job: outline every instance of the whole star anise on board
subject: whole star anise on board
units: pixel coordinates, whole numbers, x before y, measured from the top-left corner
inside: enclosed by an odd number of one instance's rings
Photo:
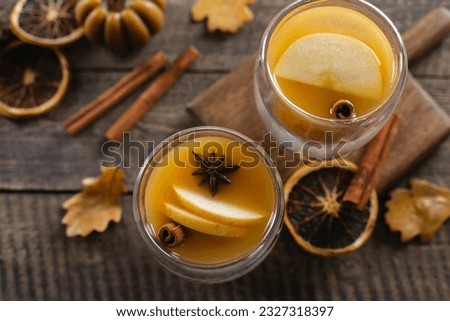
[[[228,173],[238,170],[241,167],[237,165],[226,166],[225,161],[225,156],[218,157],[214,151],[208,157],[204,157],[193,151],[194,158],[201,165],[202,169],[193,172],[192,175],[204,175],[204,177],[200,183],[201,184],[208,181],[210,190],[213,197],[217,192],[219,183],[230,184],[231,180],[227,176]]]

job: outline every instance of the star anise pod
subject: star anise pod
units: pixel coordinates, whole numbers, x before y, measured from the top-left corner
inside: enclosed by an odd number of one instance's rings
[[[200,163],[202,169],[193,172],[192,175],[204,175],[204,177],[200,183],[201,184],[208,181],[210,190],[213,197],[217,193],[218,185],[221,182],[225,184],[230,184],[231,180],[225,174],[235,171],[241,167],[237,165],[226,166],[225,161],[225,156],[217,157],[213,151],[207,158],[200,155],[193,151],[193,154],[196,161]]]

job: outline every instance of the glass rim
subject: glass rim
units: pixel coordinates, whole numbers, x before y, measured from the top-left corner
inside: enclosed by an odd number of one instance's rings
[[[206,277],[205,282],[214,283],[227,281],[248,272],[264,260],[268,253],[264,254],[265,249],[269,252],[275,244],[282,226],[285,208],[283,192],[283,183],[274,163],[269,156],[257,142],[243,134],[234,130],[217,126],[198,126],[179,131],[168,137],[155,147],[146,159],[139,173],[134,185],[133,196],[133,215],[140,233],[155,259],[162,265],[175,274],[192,280],[203,281],[199,277]],[[197,132],[204,133],[221,133],[235,137],[238,142],[249,143],[263,163],[273,183],[274,202],[266,228],[260,239],[250,251],[237,258],[224,262],[212,264],[203,264],[183,259],[174,255],[170,249],[163,249],[154,239],[156,235],[148,222],[144,222],[141,217],[141,208],[139,199],[145,191],[145,178],[151,175],[148,170],[152,171],[151,163],[158,154],[172,143]],[[245,261],[251,261],[241,269],[244,273],[234,271],[235,267]],[[236,276],[230,272],[235,272]]]
[[[391,101],[401,94],[404,88],[406,82],[407,72],[407,53],[401,35],[393,23],[384,12],[372,4],[364,0],[296,0],[282,9],[272,18],[263,34],[259,51],[260,62],[257,59],[257,63],[261,63],[262,70],[276,96],[277,96],[293,111],[307,117],[312,118],[318,121],[340,125],[352,124],[362,122],[368,119],[382,111],[384,106],[389,106]],[[352,3],[367,8],[380,18],[392,32],[394,41],[392,41],[388,38],[389,43],[395,42],[399,49],[399,57],[396,70],[395,77],[390,93],[378,106],[371,111],[362,115],[349,119],[334,119],[326,118],[310,113],[299,107],[287,98],[277,83],[273,75],[270,71],[267,56],[269,44],[272,35],[279,23],[292,11],[301,6],[320,2],[324,3],[343,2]],[[382,28],[377,24],[380,29]]]

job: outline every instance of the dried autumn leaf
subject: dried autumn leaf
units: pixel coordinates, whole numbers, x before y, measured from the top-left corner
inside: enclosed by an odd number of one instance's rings
[[[450,190],[438,186],[422,180],[414,179],[411,183],[411,190],[403,189],[394,190],[391,196],[391,200],[387,202],[388,211],[385,216],[386,220],[392,231],[397,231],[401,233],[401,239],[403,242],[408,241],[420,234],[422,242],[427,242],[431,240],[443,224],[450,216]]]
[[[126,189],[123,183],[124,173],[122,169],[110,167],[101,167],[102,176],[95,178],[86,178],[82,180],[83,190],[64,202],[62,206],[68,211],[62,220],[63,224],[67,225],[66,234],[69,238],[79,235],[84,237],[94,231],[102,232],[105,231],[110,221],[119,222],[122,215],[122,211],[120,203],[120,197]]]
[[[386,223],[387,223],[392,231],[401,233],[401,241],[404,242],[408,241],[420,234],[422,226],[422,218],[417,213],[412,197],[412,193],[407,189],[400,189],[402,188],[394,190],[391,194],[391,200],[386,203],[388,210],[385,216]]]
[[[253,20],[253,14],[247,5],[256,2],[256,0],[197,0],[191,10],[192,17],[194,21],[201,21],[207,18],[207,29],[211,32],[218,30],[225,32],[235,32],[247,22]]]
[[[417,209],[425,219],[424,224],[424,229],[422,230],[421,237],[422,241],[426,242],[431,240],[436,233],[444,223],[450,216],[450,190],[427,182],[423,180],[414,179],[411,183],[414,202]]]

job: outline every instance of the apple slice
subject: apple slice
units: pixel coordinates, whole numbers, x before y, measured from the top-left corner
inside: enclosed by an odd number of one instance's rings
[[[282,55],[274,70],[276,76],[344,93],[356,95],[362,97],[376,99],[380,98],[382,94],[382,80],[379,60],[375,53],[364,43],[356,39],[344,35],[329,33],[316,33],[301,38],[292,44]]]
[[[221,224],[236,226],[246,226],[258,223],[262,218],[262,216],[258,214],[228,203],[210,197],[206,195],[197,193],[175,185],[173,188],[181,203],[186,209],[208,220],[214,221]]]
[[[172,204],[165,204],[166,211],[166,215],[174,221],[181,225],[193,230],[203,233],[216,236],[234,237],[238,237],[242,236],[246,234],[247,230],[246,228],[220,224],[216,222],[206,219],[191,212]]]

